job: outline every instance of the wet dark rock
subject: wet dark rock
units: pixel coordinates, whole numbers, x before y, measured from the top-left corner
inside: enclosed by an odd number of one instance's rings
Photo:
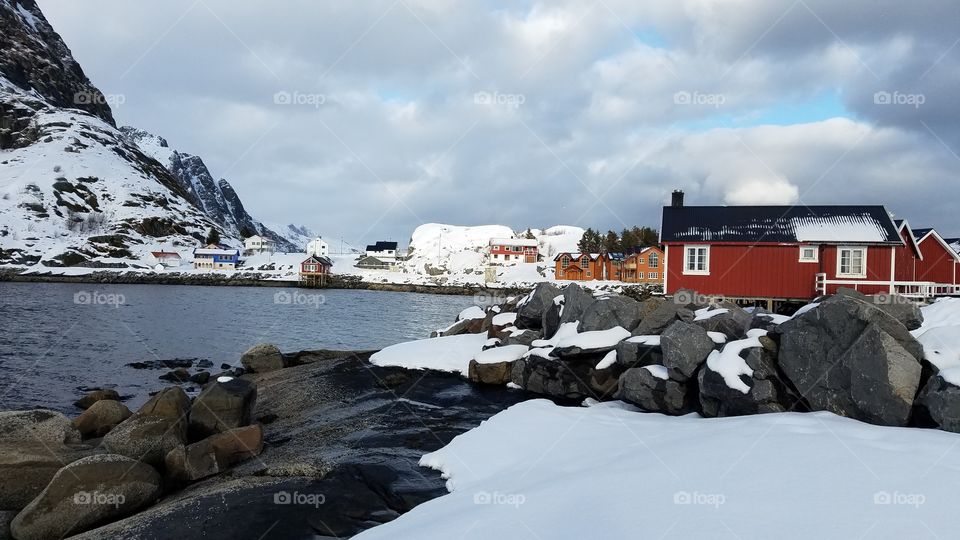
[[[617,397],[638,406],[647,411],[673,415],[680,415],[694,411],[694,405],[686,384],[669,378],[663,379],[656,376],[648,369],[644,367],[627,369],[620,377]]]
[[[114,389],[97,389],[92,391],[74,403],[75,406],[81,409],[87,409],[98,401],[107,400],[120,401],[121,399],[120,395]]]
[[[74,425],[84,438],[101,437],[105,436],[109,431],[132,415],[131,411],[124,405],[118,401],[108,400],[102,400],[97,402],[72,421]]]
[[[263,433],[261,425],[255,425],[230,429],[184,447],[173,448],[165,457],[165,469],[168,477],[172,484],[185,484],[218,474],[227,470],[233,465],[259,455],[263,449]]]
[[[475,360],[471,360],[468,370],[468,377],[471,381],[483,384],[498,385],[504,385],[511,382],[512,372],[512,362],[479,363]]]
[[[206,387],[194,400],[190,410],[189,423],[189,434],[192,439],[197,440],[218,433],[250,424],[257,399],[257,387],[255,383],[242,379],[234,379],[225,383],[215,382]]]
[[[259,373],[282,369],[287,366],[284,356],[276,345],[264,343],[261,343],[252,347],[243,354],[241,358],[241,362],[245,370]]]
[[[190,373],[187,369],[183,368],[178,368],[158,377],[162,380],[179,383],[186,382],[190,381],[191,377]]]
[[[549,307],[553,305],[553,299],[560,295],[560,291],[557,287],[550,283],[540,283],[528,296],[524,298],[518,306],[516,323],[517,329],[528,329],[539,330],[542,326],[544,313]]]
[[[664,331],[661,337],[661,348],[663,355],[663,365],[667,367],[670,377],[680,382],[684,382],[695,376],[696,372],[715,348],[715,344],[704,329],[698,325],[681,321],[676,321]]]

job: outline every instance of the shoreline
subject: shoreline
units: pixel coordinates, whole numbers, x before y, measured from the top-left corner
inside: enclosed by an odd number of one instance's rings
[[[366,282],[351,276],[331,276],[330,281],[322,287],[307,287],[296,281],[270,280],[256,277],[236,277],[223,274],[186,274],[182,273],[148,274],[129,272],[96,271],[88,274],[74,276],[50,274],[20,274],[27,269],[9,268],[1,268],[0,273],[0,282],[29,283],[84,283],[114,285],[128,284],[133,285],[169,285],[260,287],[348,290],[370,290],[374,291],[467,296],[482,294],[493,297],[527,294],[533,287],[498,287],[494,288],[470,285],[424,285]]]

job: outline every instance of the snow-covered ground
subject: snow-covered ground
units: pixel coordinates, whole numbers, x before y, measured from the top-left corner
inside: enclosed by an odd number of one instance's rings
[[[420,460],[422,465],[442,472],[450,494],[420,505],[397,520],[360,534],[364,540],[395,538],[441,539],[456,538],[597,538],[760,539],[855,538],[870,539],[957,538],[958,526],[952,512],[957,500],[955,485],[960,481],[960,435],[937,430],[879,427],[828,413],[783,413],[708,419],[695,414],[679,417],[645,412],[621,402],[597,403],[587,399],[584,407],[560,407],[547,400],[533,400],[513,406]],[[944,377],[960,379],[960,299],[945,299],[923,308],[925,324],[914,332]],[[439,338],[385,349],[394,365],[442,368]],[[744,340],[733,342],[707,360],[711,368],[733,379],[747,367],[736,352],[758,344],[762,330],[755,330]],[[591,340],[590,333],[577,334],[574,328],[560,328],[561,337],[536,343],[530,352],[545,351],[559,342]],[[456,371],[464,372],[471,350],[477,356],[485,341],[462,343]]]
[[[691,414],[680,418],[640,412],[616,402],[581,408],[560,407],[545,399],[521,403],[497,415],[421,460],[421,465],[442,471],[452,493],[421,505],[398,519],[357,536],[365,540],[403,538],[434,539],[628,538],[673,539],[888,539],[956,538],[957,527],[953,513],[960,470],[956,465],[960,435],[931,430],[878,427],[826,413],[784,413],[708,420]]]

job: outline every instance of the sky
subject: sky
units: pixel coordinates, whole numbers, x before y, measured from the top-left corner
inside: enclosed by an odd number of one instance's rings
[[[434,222],[464,225],[501,224],[520,230],[566,224],[605,230],[637,225],[660,226],[660,209],[675,188],[685,190],[687,205],[806,204],[881,204],[916,227],[935,226],[947,236],[960,236],[960,179],[960,2],[941,0],[604,0],[514,1],[368,0],[241,2],[234,0],[168,0],[148,3],[125,0],[38,0],[40,6],[94,83],[113,101],[116,120],[165,137],[173,148],[202,157],[215,177],[229,179],[253,216],[267,223],[300,223],[325,236],[357,245],[387,239],[405,242],[418,224]]]

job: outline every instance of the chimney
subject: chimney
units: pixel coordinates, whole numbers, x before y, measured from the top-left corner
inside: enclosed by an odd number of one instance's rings
[[[674,190],[672,194],[672,201],[671,206],[674,208],[684,208],[684,192],[681,190]]]

